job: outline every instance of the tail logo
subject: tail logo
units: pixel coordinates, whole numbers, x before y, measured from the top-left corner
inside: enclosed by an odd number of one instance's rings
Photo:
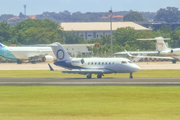
[[[65,55],[63,50],[61,49],[60,48],[57,52],[56,57],[61,60],[63,59]]]

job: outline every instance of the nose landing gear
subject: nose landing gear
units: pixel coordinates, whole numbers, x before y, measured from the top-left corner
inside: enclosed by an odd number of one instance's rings
[[[132,79],[133,78],[132,73],[130,73],[130,77],[128,78]]]
[[[87,79],[91,79],[92,75],[90,74],[88,74],[87,77]]]

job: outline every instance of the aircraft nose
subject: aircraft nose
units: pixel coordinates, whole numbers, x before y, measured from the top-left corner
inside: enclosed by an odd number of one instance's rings
[[[136,71],[138,71],[142,69],[140,67],[136,65]]]
[[[132,72],[136,72],[140,70],[141,70],[141,68],[135,64],[132,66]]]

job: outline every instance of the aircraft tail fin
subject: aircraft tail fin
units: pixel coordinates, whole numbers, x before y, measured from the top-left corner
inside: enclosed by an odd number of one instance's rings
[[[0,48],[4,47],[8,47],[7,46],[1,43],[0,44]]]
[[[157,42],[156,46],[157,44],[157,50],[160,51],[169,50],[169,49],[164,41],[165,39],[161,37],[156,37],[155,39]],[[167,39],[166,38],[166,40],[167,40]]]
[[[169,50],[170,48],[169,49],[164,41],[165,40],[170,40],[170,38],[156,37],[157,38],[149,39],[137,39],[140,40],[156,40],[157,42],[156,47],[158,51],[160,51]]]
[[[57,61],[62,61],[67,60],[71,58],[67,52],[62,46],[60,43],[56,42],[52,44],[50,44],[51,49],[52,47],[53,52],[57,59]]]

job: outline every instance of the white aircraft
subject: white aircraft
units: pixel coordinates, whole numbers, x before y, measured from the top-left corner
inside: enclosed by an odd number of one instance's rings
[[[17,64],[21,64],[23,62],[29,62],[36,63],[37,59],[38,60],[44,61],[42,62],[49,61],[47,62],[55,60],[56,58],[53,53],[51,47],[9,47],[4,45],[0,43],[0,56],[4,58],[12,60],[16,60],[17,62]]]
[[[134,56],[130,54],[130,53],[125,50],[126,54],[128,54],[128,56],[132,58],[131,61],[136,62],[137,62],[142,59],[149,60],[163,60],[161,59],[165,60],[163,59],[169,60],[173,60],[173,58],[171,57],[166,57],[152,56],[147,56],[138,54],[137,56]],[[141,53],[142,53],[142,52],[141,51]],[[148,51],[148,53],[149,53],[149,52]]]
[[[167,38],[166,39],[162,37],[157,37],[153,39],[137,39],[140,40],[156,40],[157,42],[157,51],[132,51],[130,52],[129,50],[128,54],[129,53],[132,54],[155,54],[159,53],[166,56],[170,56],[168,57],[162,57],[154,56],[151,58],[157,58],[157,59],[159,58],[172,60],[172,63],[176,63],[176,61],[180,59],[180,48],[169,48],[167,47],[165,42],[163,41],[165,40],[169,40],[171,39]],[[118,55],[123,54],[127,54],[127,53],[128,52],[119,52],[115,53],[117,55],[120,54]],[[146,57],[148,56],[144,56],[144,59]],[[143,59],[143,56],[141,56],[142,57]],[[150,55],[149,58],[151,57]]]
[[[97,74],[97,78],[100,78],[105,75],[103,74],[120,73],[130,73],[130,78],[133,78],[132,73],[140,70],[140,69],[137,65],[133,63],[129,60],[125,58],[71,58],[69,55],[61,45],[61,44],[56,42],[50,45],[56,57],[57,58],[55,63],[53,63],[57,66],[60,66],[70,70],[62,71],[63,73],[67,73],[82,74],[87,75],[87,78],[91,78],[92,76],[92,74]],[[50,70],[53,70],[53,68],[52,68],[49,63]]]

